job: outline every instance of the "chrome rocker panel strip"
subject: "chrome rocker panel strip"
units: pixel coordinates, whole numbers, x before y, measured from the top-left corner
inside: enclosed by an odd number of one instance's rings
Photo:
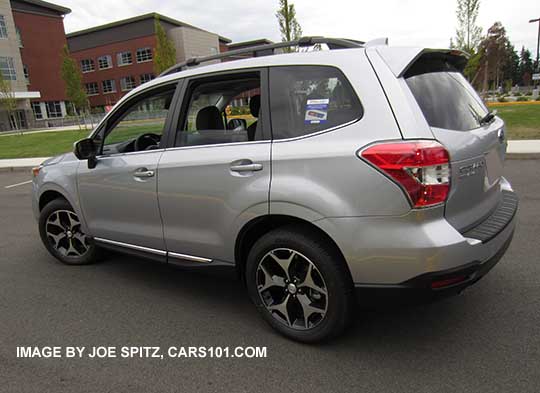
[[[115,246],[127,248],[135,250],[149,253],[161,256],[171,257],[188,261],[203,263],[211,263],[212,259],[184,254],[164,251],[164,250],[155,249],[117,241],[97,237],[93,237],[95,241]]]

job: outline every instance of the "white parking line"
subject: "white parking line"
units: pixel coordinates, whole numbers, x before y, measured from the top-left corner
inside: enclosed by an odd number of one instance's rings
[[[9,189],[15,187],[27,184],[32,182],[32,180],[28,180],[28,181],[23,182],[11,185],[5,186],[5,189]]]

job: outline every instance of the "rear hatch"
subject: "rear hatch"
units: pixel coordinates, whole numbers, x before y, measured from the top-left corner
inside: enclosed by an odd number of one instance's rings
[[[489,216],[497,207],[501,199],[500,184],[506,148],[504,122],[496,116],[486,116],[490,113],[479,96],[462,74],[458,64],[464,63],[455,61],[455,56],[446,52],[430,52],[422,55],[411,65],[403,75],[407,85],[415,98],[435,138],[446,147],[450,155],[451,165],[451,186],[445,210],[446,219],[460,232],[464,232],[477,225]]]

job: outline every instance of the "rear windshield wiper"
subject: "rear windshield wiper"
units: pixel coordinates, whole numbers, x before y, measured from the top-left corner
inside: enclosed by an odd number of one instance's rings
[[[497,110],[492,110],[494,111],[489,111],[485,116],[479,119],[480,126],[481,125],[488,124],[493,120],[497,113]]]

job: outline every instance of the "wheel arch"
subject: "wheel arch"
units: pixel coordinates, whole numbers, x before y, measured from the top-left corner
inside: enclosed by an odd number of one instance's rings
[[[303,231],[308,231],[324,239],[332,249],[335,254],[340,257],[346,268],[349,275],[351,274],[345,260],[344,256],[339,247],[329,234],[312,222],[294,216],[275,214],[268,215],[257,217],[246,223],[239,232],[236,239],[234,253],[235,251],[235,261],[237,273],[240,278],[244,282],[245,267],[248,255],[251,248],[260,237],[274,229],[289,226],[296,226]]]
[[[41,212],[46,205],[52,201],[56,199],[61,199],[68,200],[63,194],[55,190],[47,190],[40,195],[39,200],[38,207],[39,205],[39,211]]]

